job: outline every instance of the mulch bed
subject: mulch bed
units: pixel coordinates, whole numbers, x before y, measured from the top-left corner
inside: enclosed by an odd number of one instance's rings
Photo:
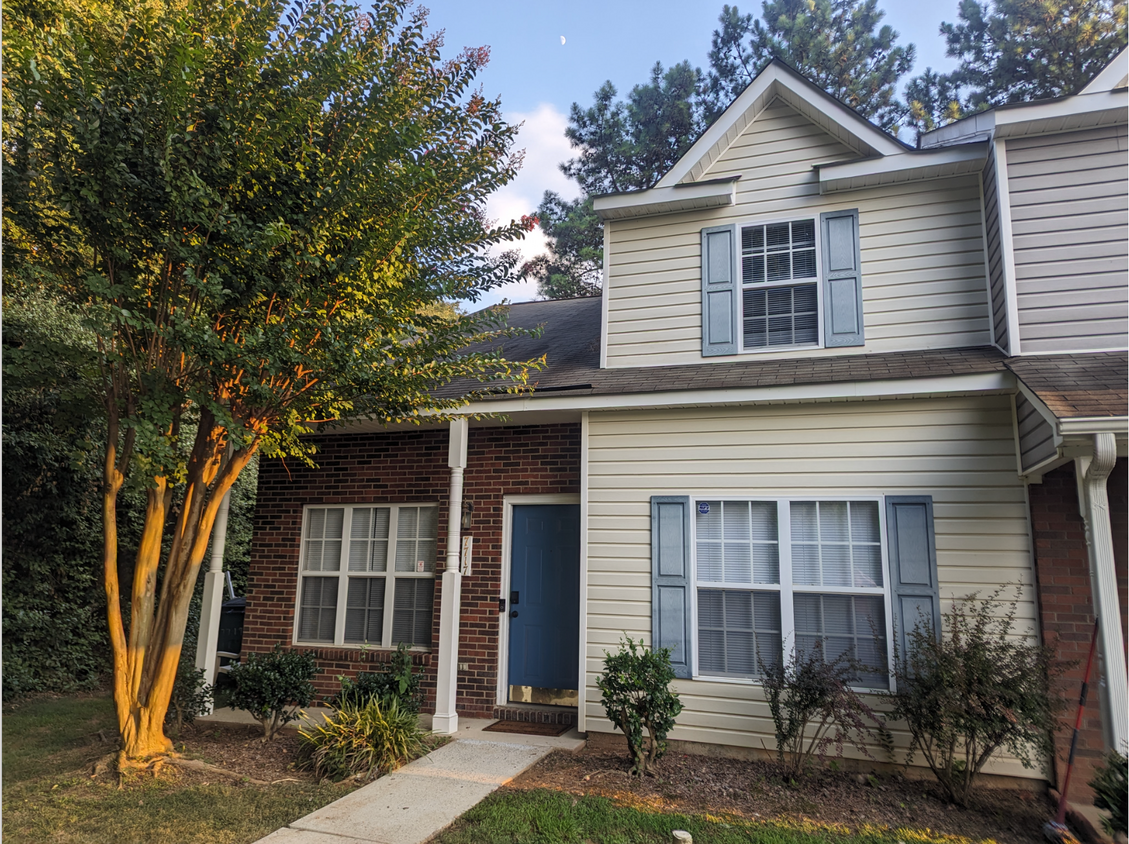
[[[622,803],[666,811],[724,814],[764,821],[776,819],[841,824],[855,829],[867,824],[925,829],[975,840],[993,839],[1000,844],[1035,844],[1042,841],[1042,826],[1054,813],[1048,797],[1035,791],[987,788],[978,790],[975,806],[963,810],[948,803],[932,781],[907,779],[898,773],[871,775],[826,770],[814,772],[796,785],[785,785],[773,763],[669,753],[656,766],[656,777],[630,777],[626,746],[620,751],[591,747],[572,753],[557,750],[507,786],[512,789],[550,788],[573,794],[604,796]]]
[[[281,781],[316,782],[316,778],[309,773],[297,770],[293,765],[300,744],[296,729],[284,728],[271,742],[262,742],[262,727],[254,726],[222,724],[199,721],[191,725],[186,725],[180,737],[174,741],[175,749],[186,756],[200,759],[224,769],[253,779],[270,783]],[[191,778],[206,781],[209,775],[202,772],[191,772]]]

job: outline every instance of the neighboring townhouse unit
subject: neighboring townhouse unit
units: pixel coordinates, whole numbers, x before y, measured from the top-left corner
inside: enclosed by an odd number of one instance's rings
[[[752,754],[773,747],[773,727],[758,679],[764,663],[819,641],[868,665],[858,685],[876,692],[890,688],[894,646],[920,618],[940,629],[941,614],[954,597],[1017,588],[1022,631],[1058,637],[1068,655],[1086,646],[1095,606],[1103,619],[1102,718],[1093,719],[1085,755],[1126,740],[1125,605],[1127,377],[1126,106],[1124,54],[1080,96],[995,110],[931,133],[918,151],[883,133],[778,61],[770,64],[654,188],[595,200],[604,224],[605,281],[602,297],[513,305],[511,324],[544,327],[542,335],[506,341],[510,358],[549,356],[531,394],[483,401],[468,410],[505,417],[391,429],[364,421],[317,436],[317,469],[262,461],[243,649],[262,652],[277,644],[318,649],[327,693],[339,675],[374,669],[399,641],[413,644],[437,730],[457,730],[458,716],[575,720],[582,732],[611,733],[596,686],[604,656],[626,636],[670,648],[684,707],[671,739]],[[991,772],[1030,779],[1047,776],[1000,757]]]

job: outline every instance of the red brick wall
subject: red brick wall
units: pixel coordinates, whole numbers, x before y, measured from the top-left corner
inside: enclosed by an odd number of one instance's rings
[[[437,570],[444,568],[449,477],[446,428],[373,434],[347,434],[318,437],[317,469],[308,468],[294,461],[263,460],[260,467],[243,644],[244,652],[268,652],[278,641],[289,647],[294,622],[302,513],[303,505],[432,502],[439,503],[439,537]],[[580,493],[580,427],[577,423],[540,426],[471,428],[468,446],[468,464],[464,478],[464,500],[474,503],[473,526],[463,533],[474,536],[473,571],[462,583],[459,663],[468,663],[468,670],[459,671],[457,710],[467,715],[489,715],[496,697],[499,620],[496,601],[501,592],[503,495]],[[338,689],[337,675],[351,676],[389,658],[381,649],[323,648],[317,650],[322,671],[315,684],[328,695]],[[435,665],[430,652],[416,655],[426,697],[425,711],[434,711]],[[438,641],[442,583],[437,577],[432,627],[433,647]]]
[[[1084,524],[1079,510],[1073,463],[1058,468],[1044,476],[1042,483],[1030,485],[1029,491],[1042,628],[1045,641],[1057,647],[1060,658],[1077,663],[1065,675],[1062,692],[1069,704],[1056,735],[1056,776],[1059,786],[1065,773],[1078,698],[1094,623],[1093,599]],[[1088,782],[1103,755],[1103,742],[1099,685],[1096,666],[1090,684],[1090,693],[1080,734],[1069,798],[1074,803],[1090,803],[1093,797]],[[1123,624],[1126,612],[1126,509],[1129,504],[1126,495],[1126,460],[1118,461],[1108,485]]]

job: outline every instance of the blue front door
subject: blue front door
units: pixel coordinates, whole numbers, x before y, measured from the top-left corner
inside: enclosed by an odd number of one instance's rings
[[[578,689],[579,674],[579,505],[523,505],[513,507],[512,560],[510,595],[509,685],[556,689]]]

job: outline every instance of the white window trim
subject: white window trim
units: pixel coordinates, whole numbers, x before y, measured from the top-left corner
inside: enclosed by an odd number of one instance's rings
[[[738,354],[759,354],[820,349],[824,348],[824,287],[822,273],[822,238],[821,209],[814,209],[786,217],[775,216],[746,219],[736,223],[736,241],[734,245],[736,256],[736,278],[738,325]],[[744,339],[744,301],[743,292],[747,289],[765,289],[779,287],[792,287],[810,282],[806,279],[770,282],[748,286],[744,285],[742,234],[744,228],[797,222],[811,218],[814,223],[816,268],[814,277],[809,281],[816,285],[817,305],[817,341],[813,344],[745,348]]]
[[[438,535],[436,539],[436,559],[430,572],[395,572],[395,550],[398,537],[398,509],[403,508],[436,508],[438,528],[438,504],[434,502],[369,502],[346,504],[311,504],[303,506],[298,555],[298,569],[291,642],[295,646],[363,650],[391,650],[395,648],[392,638],[396,578],[435,579],[438,566]],[[349,572],[348,567],[349,544],[353,509],[370,509],[389,508],[389,534],[385,572]],[[345,621],[347,610],[348,582],[350,577],[358,578],[385,579],[385,587],[382,638],[381,642],[349,643],[344,642]],[[338,581],[334,642],[310,641],[299,639],[302,590],[304,577],[336,577]],[[309,524],[308,514],[311,510],[344,508],[339,566],[336,571],[305,571],[304,566],[305,546]],[[412,652],[430,652],[433,648],[413,645]],[[433,613],[434,609],[434,590],[433,586]]]
[[[796,591],[820,594],[882,594],[885,617],[885,629],[887,645],[887,671],[890,692],[895,689],[895,670],[892,644],[894,637],[889,561],[888,556],[885,496],[849,496],[830,494],[783,496],[764,496],[725,492],[690,496],[690,552],[691,628],[693,639],[691,659],[691,675],[694,680],[754,686],[764,685],[760,678],[702,674],[699,668],[698,597],[696,516],[698,501],[720,501],[789,503],[788,508],[777,509],[780,584],[754,584],[747,588],[753,591],[774,591],[781,595],[780,613],[781,617],[782,657],[787,662],[795,652],[795,626],[792,596]],[[880,555],[884,586],[880,588],[860,588],[809,586],[796,586],[792,581],[790,503],[812,501],[845,502],[874,502],[878,503]],[[886,690],[868,687],[854,687],[859,693],[880,693]],[[779,539],[784,536],[790,537],[788,543]],[[717,588],[726,588],[726,584],[717,584]]]

